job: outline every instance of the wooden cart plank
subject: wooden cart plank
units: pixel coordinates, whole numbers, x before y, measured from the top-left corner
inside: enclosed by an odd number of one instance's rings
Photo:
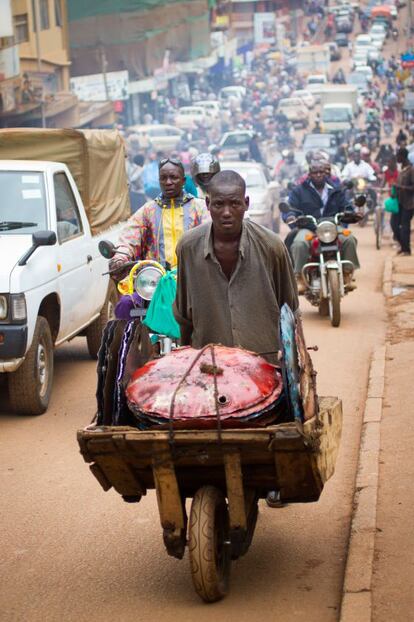
[[[168,443],[163,446],[163,455],[153,458],[152,466],[158,505],[162,528],[169,531],[175,531],[184,529],[185,523],[183,504],[175,472],[174,463]],[[157,452],[159,452],[159,445],[157,442]]]
[[[246,507],[243,482],[240,453],[237,451],[225,451],[224,456],[225,478],[226,482],[227,494],[229,508],[230,526],[231,529],[247,529],[247,524]]]

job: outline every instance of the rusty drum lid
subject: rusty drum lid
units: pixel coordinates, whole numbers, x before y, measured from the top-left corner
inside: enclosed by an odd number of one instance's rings
[[[218,410],[220,418],[241,417],[269,408],[279,397],[283,388],[281,376],[277,368],[258,355],[240,348],[231,348],[219,345],[209,345],[199,351],[189,347],[178,349],[163,357],[149,362],[134,373],[126,389],[126,395],[129,405],[133,410],[167,419],[217,418]]]

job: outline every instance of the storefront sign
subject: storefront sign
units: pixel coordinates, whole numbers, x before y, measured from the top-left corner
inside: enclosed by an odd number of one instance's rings
[[[274,44],[276,40],[276,24],[275,13],[268,12],[266,13],[254,13],[254,40],[256,45],[264,44]]]
[[[104,101],[109,100],[113,101],[120,100],[125,100],[129,98],[128,85],[128,71],[120,71],[118,72],[108,72],[106,75],[107,93],[106,91],[105,82],[103,74],[97,74],[81,76],[71,78],[70,83],[72,92],[82,101]]]

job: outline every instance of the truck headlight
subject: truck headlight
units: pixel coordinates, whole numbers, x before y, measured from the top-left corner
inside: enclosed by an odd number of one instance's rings
[[[11,294],[10,298],[11,316],[12,320],[17,321],[25,321],[27,318],[27,313],[25,296],[22,292],[21,294]]]
[[[324,221],[318,224],[316,232],[318,237],[321,242],[329,244],[333,242],[337,237],[337,228],[335,224],[328,221]]]
[[[4,320],[6,319],[8,314],[8,310],[7,297],[3,295],[0,295],[0,320]]]

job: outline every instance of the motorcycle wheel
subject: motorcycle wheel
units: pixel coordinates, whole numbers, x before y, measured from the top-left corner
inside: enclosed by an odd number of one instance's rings
[[[329,314],[332,326],[337,328],[340,324],[341,317],[340,302],[340,292],[339,275],[336,270],[330,269],[332,270],[328,270],[328,283],[329,305]]]

